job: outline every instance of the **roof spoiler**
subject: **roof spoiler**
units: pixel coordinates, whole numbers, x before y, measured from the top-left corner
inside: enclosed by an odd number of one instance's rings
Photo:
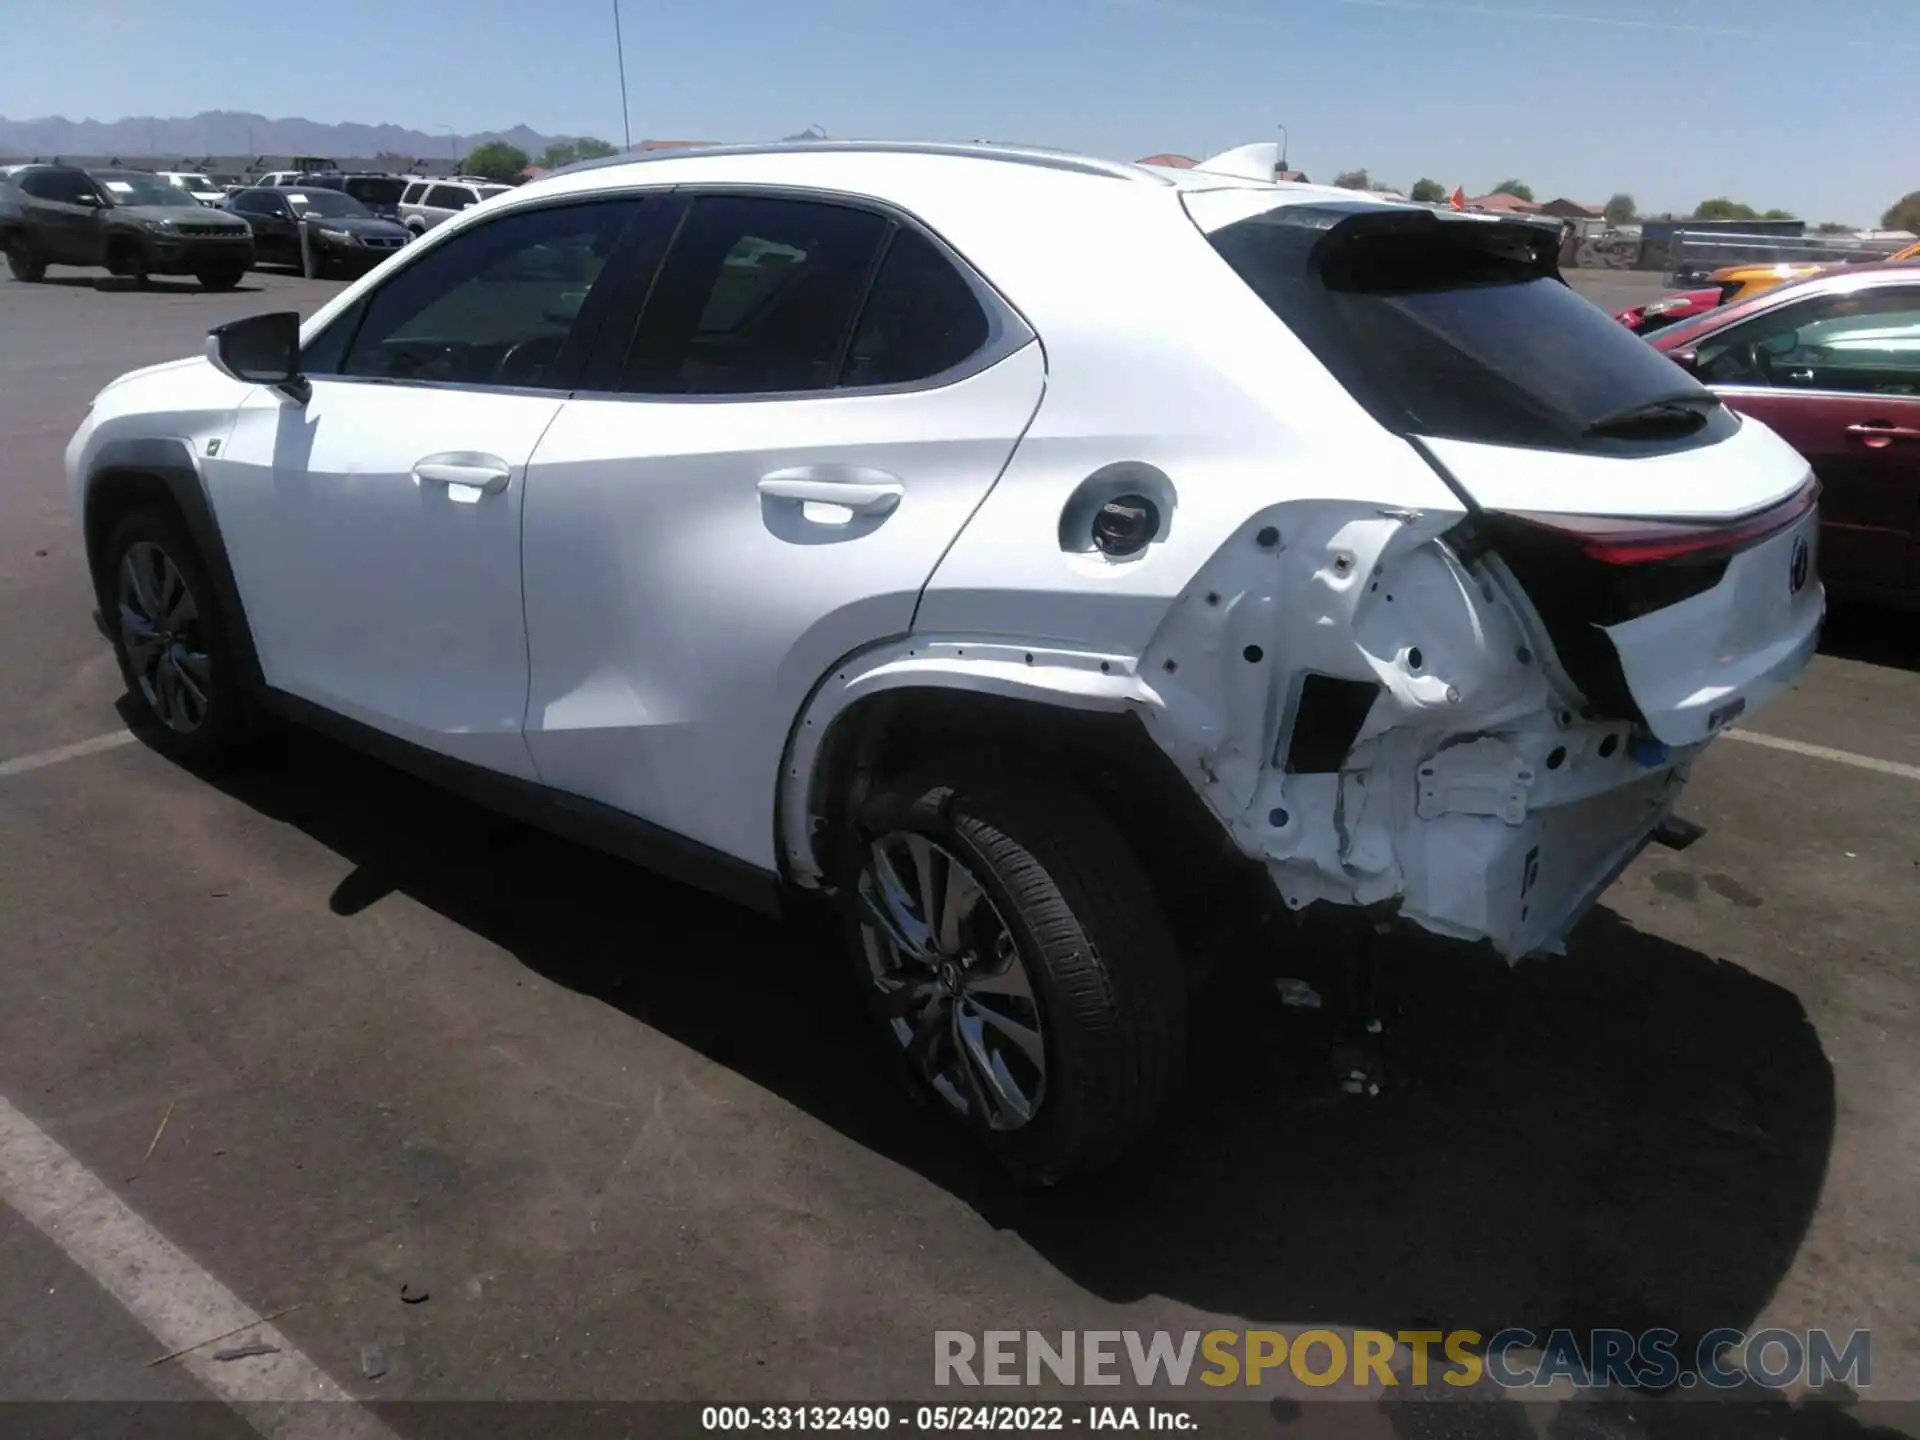
[[[1557,236],[1537,223],[1503,217],[1438,211],[1424,207],[1329,203],[1284,206],[1268,214],[1267,222],[1320,231],[1307,263],[1331,289],[1393,288],[1454,258],[1456,263],[1474,255],[1540,278],[1564,279],[1559,270]]]

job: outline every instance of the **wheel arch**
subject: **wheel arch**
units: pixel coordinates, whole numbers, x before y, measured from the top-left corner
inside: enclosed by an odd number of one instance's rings
[[[244,688],[255,693],[264,684],[256,650],[227,551],[190,446],[176,437],[114,439],[99,446],[89,463],[82,494],[82,529],[88,570],[102,615],[111,603],[111,577],[104,574],[105,546],[115,527],[129,513],[146,505],[168,508],[180,518],[201,559],[230,624]]]
[[[831,883],[831,862],[852,815],[877,781],[960,749],[1068,780],[1091,796],[1121,829],[1169,908],[1223,885],[1256,877],[1260,894],[1271,889],[1263,872],[1250,863],[1140,720],[1140,711],[1155,702],[1128,657],[1029,647],[1004,641],[914,637],[847,657],[818,684],[791,730],[776,808],[777,841],[783,872],[790,881],[815,888]]]

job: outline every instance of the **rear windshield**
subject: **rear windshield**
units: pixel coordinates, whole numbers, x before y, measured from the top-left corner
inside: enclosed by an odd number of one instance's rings
[[[346,193],[364,202],[389,205],[396,204],[406,188],[406,181],[381,177],[354,177],[347,180],[344,186]]]
[[[1208,237],[1222,257],[1374,417],[1396,433],[1555,449],[1612,449],[1618,433],[1590,433],[1589,427],[1644,407],[1691,400],[1705,413],[1643,438],[1665,443],[1720,439],[1734,423],[1687,374],[1562,282],[1548,257],[1558,238],[1544,228],[1536,241],[1521,225],[1488,226],[1484,222],[1408,219],[1404,230],[1381,230],[1348,241],[1334,229],[1355,212],[1344,206],[1285,206],[1226,224]],[[1391,225],[1410,212],[1370,212]]]

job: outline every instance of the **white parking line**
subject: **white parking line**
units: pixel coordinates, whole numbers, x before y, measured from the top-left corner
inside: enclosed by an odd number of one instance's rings
[[[115,1196],[95,1175],[4,1098],[0,1096],[0,1196],[84,1270],[154,1336],[162,1355],[185,1350],[175,1361],[264,1435],[302,1440],[394,1440],[394,1434],[273,1327]],[[254,1339],[275,1347],[277,1352],[229,1361],[213,1360],[215,1337],[234,1348]]]
[[[1869,771],[1920,781],[1920,766],[1876,758],[1842,750],[1745,730],[1722,731],[1724,738],[1842,764]]]
[[[97,736],[68,745],[0,762],[0,779],[62,763],[66,761],[113,749],[134,742],[136,737],[129,731],[123,730]]]

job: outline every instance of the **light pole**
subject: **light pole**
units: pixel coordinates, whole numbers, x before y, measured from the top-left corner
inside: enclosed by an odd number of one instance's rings
[[[631,151],[632,147],[626,76],[624,66],[624,56],[621,32],[619,0],[612,0],[612,5],[616,44],[616,53],[619,72],[622,103],[623,129],[624,141],[626,150]]]
[[[441,124],[434,128],[447,132],[449,140],[449,154],[450,166],[449,175],[457,173],[459,168],[457,151],[458,143],[458,135],[450,125]]]
[[[1289,171],[1287,156],[1289,145],[1288,128],[1283,124],[1277,126],[1282,136],[1282,151],[1279,170],[1284,173]]]

